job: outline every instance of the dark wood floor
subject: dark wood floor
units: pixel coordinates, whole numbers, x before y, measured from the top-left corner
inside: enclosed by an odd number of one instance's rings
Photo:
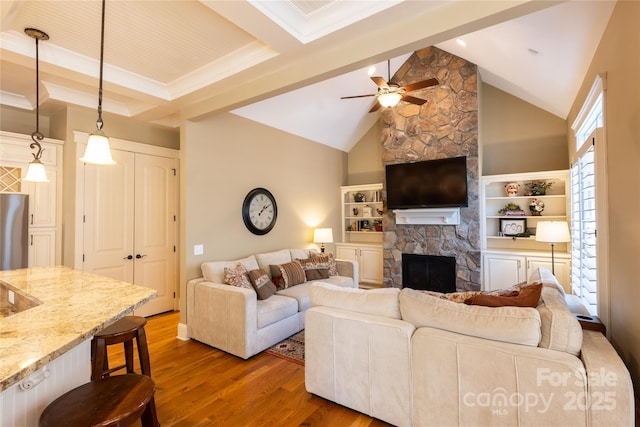
[[[179,312],[174,312],[150,317],[146,327],[151,363],[152,377],[156,383],[156,403],[159,421],[163,427],[176,426],[299,426],[380,427],[388,424],[308,393],[304,386],[304,366],[264,353],[259,354],[246,361],[195,341],[179,341],[176,337]],[[123,360],[122,345],[108,348],[111,367]]]

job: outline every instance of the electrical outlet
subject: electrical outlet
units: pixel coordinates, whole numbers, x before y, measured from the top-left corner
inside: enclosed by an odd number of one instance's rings
[[[204,247],[203,244],[196,244],[198,245],[194,245],[194,255],[203,255],[204,251]]]
[[[14,291],[10,290],[8,290],[8,302],[11,304],[15,304],[15,295]]]

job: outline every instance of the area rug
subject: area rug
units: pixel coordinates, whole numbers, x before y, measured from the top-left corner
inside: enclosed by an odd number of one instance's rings
[[[301,365],[304,365],[304,330],[303,330],[273,346],[266,350],[266,353],[277,357],[282,358]]]

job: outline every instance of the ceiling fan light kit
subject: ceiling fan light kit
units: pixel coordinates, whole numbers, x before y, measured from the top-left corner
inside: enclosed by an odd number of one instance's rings
[[[116,163],[112,158],[108,138],[102,130],[103,123],[102,118],[102,104],[103,82],[104,31],[105,25],[105,0],[102,1],[101,45],[100,56],[100,70],[99,81],[98,104],[98,118],[96,124],[96,130],[89,135],[84,155],[80,160],[85,163],[104,165],[112,165]]]
[[[31,150],[37,148],[37,152],[33,154],[34,160],[29,164],[25,178],[23,178],[24,181],[37,182],[49,182],[44,165],[41,161],[42,152],[44,151],[40,143],[44,138],[44,136],[39,130],[39,51],[38,46],[39,40],[48,40],[49,38],[48,34],[40,30],[33,28],[25,28],[24,33],[35,39],[36,47],[36,130],[30,135],[33,141],[30,145]]]

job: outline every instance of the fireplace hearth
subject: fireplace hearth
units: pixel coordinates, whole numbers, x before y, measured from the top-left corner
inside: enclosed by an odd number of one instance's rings
[[[402,285],[409,288],[421,290],[426,290],[447,293],[456,291],[456,257],[410,254],[402,254]]]

